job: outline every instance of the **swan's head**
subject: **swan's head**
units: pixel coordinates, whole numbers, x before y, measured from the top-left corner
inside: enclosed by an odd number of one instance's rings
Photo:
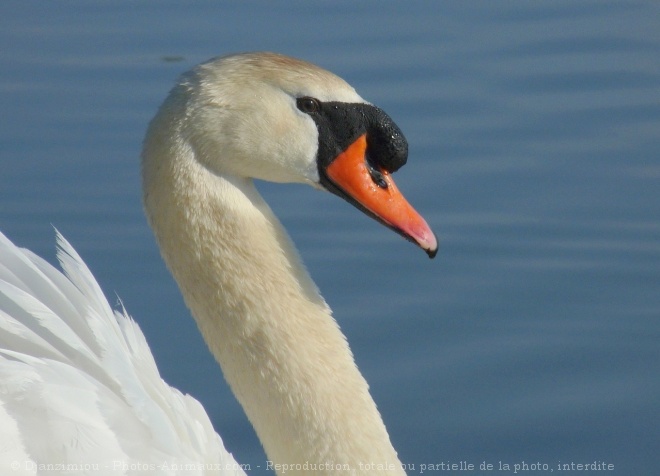
[[[408,146],[402,132],[385,112],[363,100],[351,86],[333,74],[309,63],[273,53],[249,53],[218,58],[202,64],[183,76],[152,123],[147,141],[155,128],[154,123],[169,122],[167,134],[174,135],[194,152],[194,158],[215,174],[255,178],[269,181],[306,183],[332,192],[424,249],[430,257],[435,257],[438,242],[426,222],[408,203],[392,181],[391,173],[406,163]]]

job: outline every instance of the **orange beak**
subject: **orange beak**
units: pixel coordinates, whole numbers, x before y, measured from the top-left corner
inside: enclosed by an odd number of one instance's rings
[[[436,237],[426,222],[408,202],[396,186],[389,172],[381,169],[370,170],[371,165],[367,164],[366,155],[367,143],[366,134],[363,134],[331,162],[326,169],[327,177],[362,208],[384,224],[422,248],[432,258],[436,255],[438,246]],[[378,176],[377,184],[374,178],[374,171]]]

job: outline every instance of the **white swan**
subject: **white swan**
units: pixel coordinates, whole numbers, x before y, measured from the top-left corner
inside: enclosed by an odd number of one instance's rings
[[[151,122],[144,144],[142,166],[145,209],[163,256],[223,373],[259,436],[274,470],[281,474],[404,474],[384,425],[342,334],[286,233],[253,185],[252,178],[281,182],[302,182],[333,192],[435,256],[438,244],[430,228],[397,191],[390,174],[406,162],[407,144],[396,124],[381,110],[365,102],[345,81],[309,63],[270,53],[251,53],[212,60],[183,75]],[[162,474],[219,474],[212,469],[227,468],[226,474],[240,473],[197,401],[167,386],[160,377],[139,327],[123,313],[114,315],[93,278],[73,249],[60,237],[59,257],[67,278],[30,252],[18,249],[3,236],[0,249],[0,472],[9,466],[34,475],[34,465],[51,463],[98,464],[88,474],[136,474],[140,464]]]

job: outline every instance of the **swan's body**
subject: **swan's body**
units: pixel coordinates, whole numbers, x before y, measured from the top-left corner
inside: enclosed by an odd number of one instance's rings
[[[0,233],[0,475],[56,474],[121,475],[128,474],[244,474],[222,444],[202,406],[194,399],[168,386],[160,377],[151,353],[142,333],[136,323],[123,313],[114,313],[90,272],[72,247],[58,235],[60,246],[58,255],[66,276],[36,255],[17,247]]]
[[[150,125],[143,149],[143,179],[145,210],[163,254],[204,337],[274,464],[287,466],[289,472],[324,474],[382,474],[404,474],[381,418],[343,336],[286,233],[255,188],[252,179],[307,183],[337,193],[434,255],[438,245],[430,229],[399,194],[389,174],[405,162],[407,146],[397,127],[382,111],[366,103],[343,80],[313,65],[273,54],[247,54],[211,61],[183,76]],[[124,326],[133,330],[134,323],[120,319]]]

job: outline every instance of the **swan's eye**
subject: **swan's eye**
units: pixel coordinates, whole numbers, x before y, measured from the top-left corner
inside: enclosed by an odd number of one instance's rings
[[[299,98],[298,97],[296,102],[298,109],[305,113],[309,114],[316,113],[320,110],[320,103],[317,99],[310,97],[303,97]]]

